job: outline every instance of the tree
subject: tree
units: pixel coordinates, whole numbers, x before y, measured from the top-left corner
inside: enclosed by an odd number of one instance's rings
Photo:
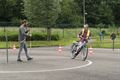
[[[86,2],[85,1],[86,6],[85,7],[87,15],[86,16],[87,23],[90,24],[94,25],[102,23],[108,25],[109,24],[113,24],[114,16],[111,8],[110,5],[107,5],[107,1],[109,0],[85,0]],[[83,9],[83,0],[75,0],[75,1],[79,6],[82,10],[81,9],[81,13],[83,14],[83,10],[82,7]]]
[[[11,4],[13,4],[8,0],[0,0],[0,21],[10,21],[12,17],[12,12],[11,8],[12,8]]]
[[[99,17],[101,18],[98,19],[98,23],[102,23],[107,25],[111,25],[114,24],[113,19],[114,21],[114,16],[111,8],[108,4],[107,6],[107,2],[103,0],[103,2],[102,0],[98,9],[99,11]]]
[[[120,7],[120,0],[114,0],[110,1],[112,0],[107,0],[107,3],[111,8],[114,15],[114,22],[116,25],[120,25],[120,17],[119,19],[120,15],[119,16],[120,13],[120,9],[119,11]]]
[[[59,11],[60,13],[60,8],[59,4],[60,0],[33,0],[35,1],[31,0],[24,0],[25,4],[24,7],[25,5],[25,13],[27,17],[30,21],[36,25],[43,26],[47,27],[48,40],[50,40],[51,29],[51,25],[52,26],[55,24],[56,20],[58,17]]]
[[[51,25],[55,24],[55,22],[58,16],[59,10],[60,12],[59,0],[33,0],[35,1],[31,0],[24,0],[25,4],[24,7],[25,5],[25,13],[27,17],[30,21],[34,23],[35,21],[35,23],[39,23],[41,25],[48,26],[48,24]]]
[[[21,18],[25,18],[24,11],[24,7],[23,3],[24,5],[23,0],[0,0],[0,21],[5,22],[13,22],[11,21],[16,22],[16,20],[20,20]]]
[[[63,24],[64,27],[66,24],[70,24],[67,26],[71,27],[69,26],[81,26],[83,22],[82,20],[81,13],[81,9],[78,5],[77,2],[76,4],[74,0],[63,0],[61,3],[61,13],[59,14],[59,18],[58,18],[56,23],[59,24]]]
[[[23,0],[14,0],[13,9],[12,7],[13,11],[13,15],[15,15],[12,17],[19,19],[24,19],[25,18],[24,9],[24,4]]]

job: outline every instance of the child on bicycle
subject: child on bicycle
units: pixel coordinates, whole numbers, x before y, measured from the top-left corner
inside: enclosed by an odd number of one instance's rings
[[[77,54],[78,49],[80,49],[84,44],[88,42],[88,38],[89,40],[91,36],[91,33],[89,29],[88,28],[88,24],[85,24],[83,29],[82,30],[78,35],[78,36],[80,39],[78,42],[77,51],[76,49],[75,56],[71,59],[73,59],[80,53]]]

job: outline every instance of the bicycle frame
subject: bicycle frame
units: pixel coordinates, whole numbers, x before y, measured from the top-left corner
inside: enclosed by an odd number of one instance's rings
[[[88,48],[87,48],[87,44],[84,40],[84,43],[82,44],[82,46],[77,49],[78,46],[79,46],[79,42],[73,43],[72,47],[71,47],[71,50],[72,50],[72,59],[74,59],[80,53],[82,58],[82,61],[85,61],[87,57],[88,54]],[[76,51],[77,53],[75,53]],[[77,51],[76,50],[77,50]]]

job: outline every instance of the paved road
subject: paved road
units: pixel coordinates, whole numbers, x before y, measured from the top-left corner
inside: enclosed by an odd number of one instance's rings
[[[56,47],[52,47],[48,48],[47,47],[43,48],[35,48],[29,49],[29,51],[30,55],[35,59],[32,61],[26,61],[26,58],[24,54],[22,54],[22,58],[24,61],[24,63],[18,63],[16,60],[18,50],[12,51],[13,50],[9,50],[9,62],[7,65],[6,60],[6,51],[3,49],[0,50],[0,80],[120,80],[120,50],[117,50],[113,51],[110,49],[93,49],[94,54],[90,55],[89,56],[87,61],[82,61],[79,59],[79,55],[75,60],[70,59],[70,56],[69,47],[64,47],[62,52],[60,54],[57,50],[59,49]]]

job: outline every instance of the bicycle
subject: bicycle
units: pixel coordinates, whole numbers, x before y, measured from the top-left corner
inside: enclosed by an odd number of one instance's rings
[[[80,47],[79,48],[80,44],[79,46],[79,41],[73,42],[72,46],[71,47],[71,54],[72,52],[71,56],[72,60],[73,58],[74,60],[79,53],[81,54],[81,60],[84,61],[86,60],[88,55],[88,51],[87,40],[86,40],[82,43],[84,44]],[[76,48],[79,47],[78,49]]]

